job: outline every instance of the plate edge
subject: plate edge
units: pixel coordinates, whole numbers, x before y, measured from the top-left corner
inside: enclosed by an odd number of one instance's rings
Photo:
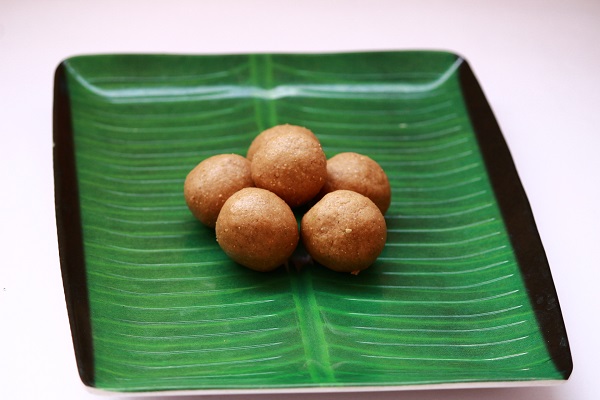
[[[63,60],[56,69],[54,79],[53,108],[53,159],[55,208],[59,253],[64,292],[78,372],[83,383],[89,387],[94,385],[94,371],[92,333],[83,243],[81,218],[78,189],[70,99],[68,88],[66,66]]]
[[[565,328],[549,266],[535,223],[531,209],[510,154],[491,109],[470,67],[463,57],[454,52],[422,50],[426,52],[441,52],[455,55],[463,60],[459,68],[459,79],[467,107],[503,217],[509,228],[510,239],[515,251],[534,311],[553,361],[566,380],[571,375],[573,365]],[[65,295],[78,369],[81,379],[86,386],[94,386],[94,370],[90,311],[88,295],[76,174],[72,124],[65,60],[57,67],[55,75],[53,119],[55,202],[60,261]],[[529,225],[526,229],[515,230],[509,221],[520,219],[507,217],[506,202],[518,201],[522,219],[515,224],[522,227]],[[508,182],[509,189],[507,193],[515,193],[517,199],[501,199],[497,187],[498,180]],[[527,248],[521,249],[516,244],[524,237],[533,243],[533,250]],[[503,159],[500,164],[509,168],[493,172],[491,160]],[[525,270],[526,260],[534,259],[533,270]],[[542,297],[541,305],[533,301],[536,294]],[[363,53],[352,51],[339,53]],[[319,55],[336,53],[313,53]],[[83,55],[68,58],[87,57]],[[545,306],[553,306],[549,311]],[[226,54],[213,54],[220,57]]]
[[[373,50],[368,48],[360,49],[319,50],[311,51],[263,51],[239,52],[232,51],[220,52],[200,52],[196,53],[176,52],[121,52],[113,53],[109,52],[87,53],[78,53],[70,55],[63,60],[60,64],[67,64],[78,59],[93,58],[116,57],[194,57],[220,57],[261,55],[315,56],[356,55],[410,53],[434,53],[451,55],[457,58],[464,59],[460,53],[452,49],[448,49],[440,47],[416,47],[414,48],[392,49]]]
[[[460,84],[466,108],[469,115],[492,186],[499,207],[526,287],[532,308],[534,312],[547,349],[558,372],[567,380],[572,372],[573,364],[565,326],[549,264],[535,221],[532,210],[508,147],[496,119],[481,87],[468,63],[463,59],[458,71]]]
[[[251,395],[304,394],[367,393],[422,391],[427,390],[455,390],[486,389],[537,387],[557,386],[565,383],[565,380],[527,380],[525,381],[484,381],[441,383],[379,386],[340,386],[306,387],[268,388],[244,389],[180,389],[157,391],[116,391],[108,389],[86,388],[91,394],[103,396],[126,396],[134,398],[141,398],[153,396],[228,396]]]

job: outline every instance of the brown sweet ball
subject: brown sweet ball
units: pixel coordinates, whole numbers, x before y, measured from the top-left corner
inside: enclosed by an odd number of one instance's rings
[[[347,190],[339,190],[327,194],[304,215],[301,222],[301,235],[304,246],[313,259],[319,263],[335,271],[356,273],[369,267],[377,258],[384,248],[387,236],[387,230],[385,220],[379,208],[368,198],[358,193]]]
[[[226,200],[233,194],[241,189],[254,186],[251,176],[250,162],[242,156],[234,154],[221,154],[205,159],[189,172],[184,183],[184,195],[186,203],[194,216],[207,226],[214,228],[219,213]]]
[[[377,162],[367,156],[352,152],[340,153],[330,158],[327,162],[327,180],[320,194],[323,195],[338,190],[349,190],[357,192],[371,199],[377,206],[384,215],[389,208],[391,201],[391,187],[387,176],[385,172]]]
[[[273,270],[285,262],[292,255],[299,241],[298,225],[295,216],[290,208],[285,202],[272,192],[258,188],[245,188],[232,195],[224,204],[216,223],[216,237],[220,246],[227,255],[238,263],[251,269],[264,272]]]
[[[251,171],[255,186],[269,190],[275,193],[292,207],[298,206],[307,202],[317,195],[323,186],[327,177],[326,158],[319,142],[307,135],[292,133],[281,133],[261,145],[254,155],[251,165]]]
[[[318,141],[317,137],[316,137],[312,131],[306,128],[299,126],[287,124],[281,124],[283,125],[278,125],[265,130],[255,137],[248,149],[246,157],[248,160],[252,161],[255,153],[262,145],[278,135],[286,133],[290,133],[302,135],[305,135]]]

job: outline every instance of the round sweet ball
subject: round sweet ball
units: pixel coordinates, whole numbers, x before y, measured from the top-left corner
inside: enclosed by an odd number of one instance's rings
[[[324,185],[327,177],[326,157],[319,142],[307,135],[301,135],[293,133],[282,133],[265,142],[256,152],[251,163],[251,174],[256,187],[269,190],[276,194],[292,207],[302,205],[316,196]]]
[[[304,215],[301,222],[301,235],[304,246],[313,259],[328,268],[340,272],[356,273],[369,267],[377,258],[384,248],[387,236],[387,230],[385,220],[380,210],[370,199],[353,191],[339,190],[327,194]]]
[[[312,131],[304,127],[288,124],[281,124],[283,125],[278,125],[265,130],[255,137],[248,149],[246,157],[248,160],[252,161],[255,153],[262,145],[278,135],[289,133],[300,135],[304,135],[317,141],[319,141]]]
[[[254,186],[251,176],[250,162],[242,156],[234,154],[221,154],[205,159],[189,172],[184,183],[184,196],[188,207],[194,216],[204,224],[214,229],[217,218],[224,203],[230,196],[241,189]]]
[[[273,270],[285,262],[292,255],[299,241],[298,225],[295,217],[289,206],[275,194],[266,190],[258,188],[245,188],[235,193],[225,202],[216,222],[216,236],[218,243],[225,253],[237,263],[254,270],[264,272]]]
[[[330,158],[327,162],[327,180],[321,192],[320,196],[339,190],[349,190],[357,192],[371,199],[377,206],[384,215],[389,208],[391,201],[391,187],[387,176],[385,172],[377,162],[367,156],[352,152],[346,152],[340,153]]]

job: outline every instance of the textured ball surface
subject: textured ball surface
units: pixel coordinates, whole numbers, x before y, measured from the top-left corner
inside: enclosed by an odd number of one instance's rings
[[[292,207],[302,205],[316,196],[324,185],[327,175],[327,160],[319,142],[306,135],[291,133],[284,133],[276,136],[261,146],[254,155],[251,165],[251,174],[256,187],[263,188],[271,191],[280,197]]]
[[[391,188],[387,175],[378,163],[367,156],[352,152],[340,153],[330,158],[327,162],[327,180],[320,194],[321,196],[328,193],[338,190],[351,190],[359,193],[371,199],[377,206],[384,215],[389,208],[391,201]]]
[[[295,217],[289,206],[280,198],[271,192],[258,188],[245,188],[232,195],[223,206],[216,223],[216,236],[218,243],[225,253],[236,262],[253,270],[266,272],[274,269],[286,262],[297,246],[299,239],[298,225]]]
[[[184,195],[186,203],[194,216],[204,224],[214,228],[219,213],[226,200],[233,194],[241,189],[254,186],[251,176],[250,162],[242,156],[234,154],[221,154],[205,159],[189,172],[184,183]]]
[[[356,273],[369,267],[377,258],[384,248],[387,236],[387,230],[385,220],[380,210],[370,199],[356,192],[345,190],[339,190],[327,194],[304,215],[301,222],[301,235],[304,246],[313,259],[319,263],[335,271]]]
[[[304,135],[317,141],[319,141],[312,131],[306,128],[299,126],[287,124],[281,124],[283,125],[278,125],[265,130],[255,137],[248,149],[246,157],[248,160],[252,161],[255,153],[262,145],[280,134],[292,133],[293,134]]]

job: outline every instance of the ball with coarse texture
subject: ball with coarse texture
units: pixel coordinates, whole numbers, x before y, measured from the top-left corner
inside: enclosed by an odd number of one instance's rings
[[[283,124],[274,126],[263,131],[255,137],[248,149],[246,157],[248,160],[252,161],[255,153],[262,145],[280,134],[286,134],[290,133],[300,135],[304,135],[317,141],[319,141],[312,131],[304,127],[288,124]]]
[[[377,258],[384,248],[387,236],[387,232],[385,220],[380,210],[370,199],[356,192],[345,190],[339,190],[327,194],[304,215],[301,222],[301,235],[304,246],[313,259],[332,270],[340,272],[350,272],[355,274],[369,267]]]
[[[263,143],[254,155],[251,164],[251,174],[256,187],[269,190],[276,194],[292,207],[298,206],[306,203],[317,195],[325,183],[327,175],[326,162],[326,157],[318,140],[304,134],[290,133],[282,133]]]
[[[359,193],[371,199],[377,206],[384,215],[389,208],[391,201],[391,187],[387,176],[385,172],[377,162],[367,156],[352,152],[340,153],[330,158],[327,162],[327,180],[321,191],[320,196],[338,190],[351,190]]]
[[[250,162],[242,156],[234,154],[221,154],[205,159],[189,172],[184,183],[184,195],[186,203],[193,215],[205,225],[214,228],[218,216],[222,206],[230,196],[241,189],[254,186],[251,176]]]
[[[216,237],[219,245],[228,256],[238,263],[253,270],[265,272],[270,271],[285,263],[295,250],[299,240],[298,224],[290,207],[274,193],[258,188],[245,188],[232,195],[224,204],[216,222]]]

